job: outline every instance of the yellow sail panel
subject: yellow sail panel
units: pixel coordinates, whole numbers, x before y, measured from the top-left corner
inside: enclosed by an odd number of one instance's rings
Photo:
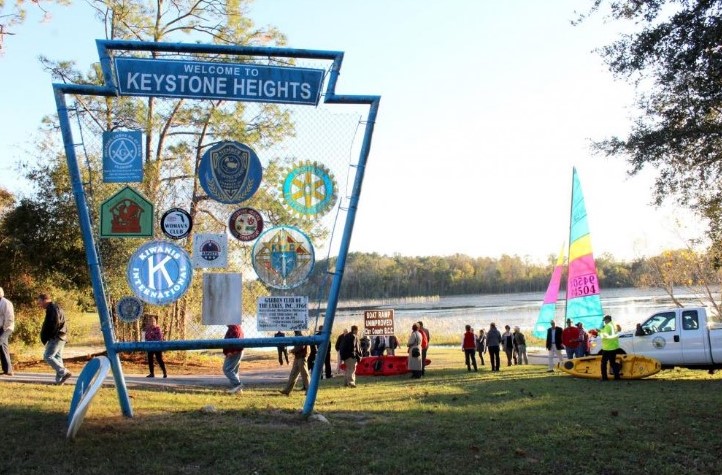
[[[575,241],[571,243],[569,254],[569,262],[581,257],[592,253],[591,239],[589,234],[586,234]]]

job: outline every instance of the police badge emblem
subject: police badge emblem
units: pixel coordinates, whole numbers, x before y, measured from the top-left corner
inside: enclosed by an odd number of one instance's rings
[[[279,289],[290,289],[301,285],[309,276],[313,269],[315,261],[314,248],[308,236],[298,229],[290,226],[280,226],[269,229],[261,234],[254,245],[252,252],[252,262],[254,269],[261,280],[268,286]]]
[[[249,199],[257,190],[261,184],[263,170],[259,159],[253,149],[241,143],[227,141],[218,143],[205,152],[202,157],[199,169],[199,180],[204,191],[213,199],[222,203],[230,204],[239,203]]]
[[[228,226],[231,233],[236,239],[244,242],[251,241],[257,238],[263,230],[264,222],[262,217],[259,212],[252,208],[245,207],[237,210],[230,216]]]

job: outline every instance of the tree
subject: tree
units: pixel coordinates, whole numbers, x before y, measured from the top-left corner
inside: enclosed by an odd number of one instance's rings
[[[22,0],[16,0],[13,2],[6,2],[6,0],[0,0],[0,55],[4,51],[3,47],[4,39],[7,35],[15,35],[13,28],[20,25],[25,21],[27,13],[27,3]],[[31,0],[31,4],[42,12],[44,21],[50,17],[49,12],[45,9],[44,5],[51,3],[55,3],[63,5],[70,4],[69,0],[53,0],[49,1],[39,0]]]
[[[193,101],[181,99],[125,97],[72,96],[71,121],[79,123],[85,140],[82,157],[87,175],[84,179],[91,203],[90,212],[97,223],[97,206],[115,190],[100,181],[101,155],[98,139],[104,131],[119,129],[143,130],[145,166],[142,193],[155,204],[158,216],[171,206],[189,209],[194,222],[194,231],[224,232],[231,206],[214,202],[202,190],[197,178],[201,157],[207,148],[222,140],[239,141],[261,150],[268,150],[294,134],[294,123],[288,110],[277,104],[252,104],[214,100]],[[175,42],[184,38],[208,43],[265,46],[284,45],[285,37],[273,27],[257,28],[243,15],[248,0],[180,0],[171,2],[136,0],[95,0],[91,2],[99,20],[103,22],[109,39]],[[328,232],[312,220],[305,220],[293,215],[279,204],[280,186],[262,188],[244,204],[264,210],[271,227],[280,223],[298,226],[313,238],[323,238]],[[124,272],[109,271],[123,267],[133,249],[132,243],[119,243],[115,240],[104,239],[99,243],[100,257],[106,269],[106,287],[111,305],[127,291]],[[189,314],[197,315],[200,301],[199,289],[196,285],[185,298],[170,307],[149,310],[172,322],[171,334],[183,338]],[[72,62],[43,59],[43,63],[57,81],[79,84],[101,84],[103,79],[97,64],[87,72],[79,71]],[[270,155],[270,163],[264,169],[264,184],[281,182],[283,168],[288,164],[289,158]],[[234,260],[235,270],[248,268],[251,246],[236,245],[235,250],[242,256]],[[50,170],[53,176],[63,176],[64,165],[59,163]],[[258,59],[244,58],[243,62],[276,63],[274,58]],[[41,173],[44,163],[40,160],[31,173]],[[177,58],[174,53],[156,53],[151,56]],[[238,58],[222,57],[217,60],[238,62]],[[50,131],[58,127],[51,119]],[[75,214],[64,218],[75,220]]]
[[[635,175],[648,166],[658,169],[653,197],[655,203],[660,204],[668,197],[674,196],[681,205],[691,208],[708,220],[713,243],[722,247],[722,109],[722,90],[719,85],[722,74],[722,1],[716,0],[595,0],[591,12],[598,12],[604,6],[608,7],[607,16],[616,21],[628,21],[641,26],[638,32],[622,35],[617,41],[599,50],[614,76],[633,82],[637,88],[638,115],[627,137],[613,137],[597,142],[594,146],[605,155],[625,157],[629,164],[629,173]]]

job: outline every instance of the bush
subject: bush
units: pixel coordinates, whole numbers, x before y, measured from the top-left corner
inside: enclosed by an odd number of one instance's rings
[[[15,327],[12,337],[29,346],[37,344],[40,342],[40,333],[44,317],[44,313],[38,310],[31,310],[23,309],[20,312],[16,312]]]

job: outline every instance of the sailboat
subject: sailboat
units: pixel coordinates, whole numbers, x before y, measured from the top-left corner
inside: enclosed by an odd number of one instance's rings
[[[567,283],[565,313],[563,320],[571,319],[574,324],[581,322],[585,328],[597,328],[603,316],[598,277],[592,251],[591,240],[587,218],[586,208],[579,178],[575,167],[573,173],[567,272]],[[558,296],[565,262],[564,251],[562,247],[551,277],[538,318],[532,331],[533,335],[539,338],[544,338],[551,321],[555,319]]]

